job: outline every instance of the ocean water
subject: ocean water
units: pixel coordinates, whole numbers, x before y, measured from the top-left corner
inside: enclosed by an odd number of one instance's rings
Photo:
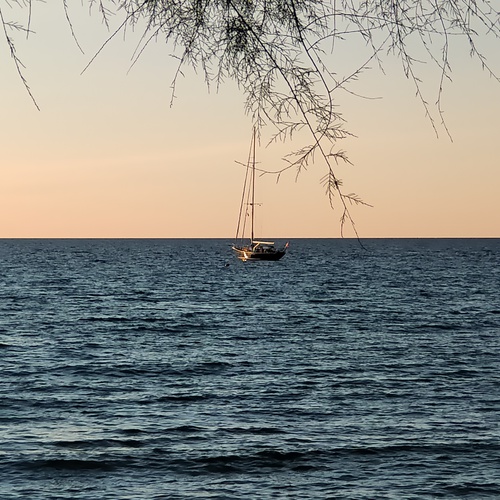
[[[500,240],[365,240],[363,249],[355,240],[292,240],[288,254],[279,262],[242,263],[233,257],[227,240],[0,240],[0,499],[309,499],[500,499]]]

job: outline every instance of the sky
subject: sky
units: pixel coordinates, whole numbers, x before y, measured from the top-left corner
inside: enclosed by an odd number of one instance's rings
[[[73,41],[61,2],[35,3],[31,22],[34,35],[16,37],[17,54],[25,66],[24,74],[41,110],[35,107],[20,80],[3,37],[0,41],[0,144],[0,238],[234,238],[245,170],[237,162],[247,160],[253,122],[244,112],[244,97],[232,82],[208,91],[202,76],[189,70],[178,82],[175,103],[171,106],[171,85],[177,65],[162,40],[150,46],[130,70],[130,64],[137,38],[115,37],[82,75],[84,68],[109,35],[96,13],[92,15],[78,2],[70,6],[73,25],[84,54]],[[339,165],[338,172],[347,193],[353,192],[372,206],[350,207],[360,238],[405,237],[500,237],[500,175],[498,150],[500,126],[500,83],[487,75],[463,46],[452,53],[453,82],[445,86],[442,105],[452,140],[441,126],[434,107],[440,74],[423,66],[428,100],[437,122],[438,138],[398,61],[388,58],[382,72],[375,68],[363,74],[353,89],[367,99],[344,93],[335,97],[353,135],[338,147],[346,151],[353,165]],[[279,182],[269,176],[258,178],[257,234],[264,238],[341,237],[340,209],[332,210],[320,180],[325,173],[324,165],[314,164],[297,177],[293,171],[281,176]],[[275,171],[282,166],[282,156],[295,147],[289,143],[266,147],[263,143],[256,153],[263,168]],[[482,48],[500,75],[497,41],[489,40]],[[352,47],[331,64],[348,67],[356,57],[356,47]],[[1,2],[5,18],[16,16]],[[353,229],[345,225],[343,236],[354,237]]]

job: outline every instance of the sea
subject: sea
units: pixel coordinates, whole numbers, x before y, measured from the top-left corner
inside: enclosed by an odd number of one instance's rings
[[[500,239],[291,239],[288,253],[280,262],[241,262],[231,254],[231,240],[217,239],[0,239],[0,500],[321,499],[500,499]]]

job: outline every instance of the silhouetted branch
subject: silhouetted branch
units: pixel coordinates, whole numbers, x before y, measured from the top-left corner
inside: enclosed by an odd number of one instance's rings
[[[40,109],[33,95],[26,79],[23,73],[24,65],[18,57],[16,53],[15,45],[13,39],[9,35],[9,31],[21,31],[27,34],[29,33],[29,28],[25,28],[18,24],[5,20],[2,7],[0,5],[0,20],[3,30],[4,36],[9,48],[10,54],[22,83],[35,106],[39,111]],[[28,2],[29,11],[31,14],[31,1]]]

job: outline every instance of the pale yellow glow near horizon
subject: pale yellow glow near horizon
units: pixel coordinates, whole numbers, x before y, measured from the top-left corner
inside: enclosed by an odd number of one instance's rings
[[[70,35],[61,6],[40,5],[34,8],[32,26],[36,34],[28,40],[18,37],[18,54],[27,68],[25,74],[42,111],[35,110],[9,58],[5,41],[1,40],[0,133],[2,148],[0,175],[0,238],[35,237],[234,237],[244,171],[236,162],[246,160],[252,125],[243,108],[243,97],[231,82],[208,93],[201,76],[188,71],[179,81],[176,103],[170,108],[171,84],[176,65],[161,41],[153,45],[127,75],[135,43],[119,38],[111,43],[84,74],[80,73],[107,35],[96,15],[89,18],[82,7],[73,25],[86,54],[81,54]],[[374,207],[352,206],[352,213],[360,237],[500,237],[500,176],[498,148],[500,124],[500,84],[482,71],[466,50],[452,59],[454,82],[446,85],[442,103],[453,143],[438,122],[439,140],[397,62],[387,64],[386,76],[375,70],[364,74],[355,88],[362,94],[382,98],[372,101],[339,93],[339,102],[349,130],[357,136],[340,145],[355,165],[337,167],[347,192],[354,192]],[[325,174],[323,165],[317,163],[295,179],[295,172],[284,173],[277,184],[271,176],[259,178],[259,234],[271,238],[340,237],[339,210],[332,211],[319,179]],[[282,166],[280,158],[296,146],[290,143],[259,149],[258,155],[266,169],[275,170]],[[437,88],[429,94],[429,101],[436,98]],[[355,235],[346,225],[345,236]]]

